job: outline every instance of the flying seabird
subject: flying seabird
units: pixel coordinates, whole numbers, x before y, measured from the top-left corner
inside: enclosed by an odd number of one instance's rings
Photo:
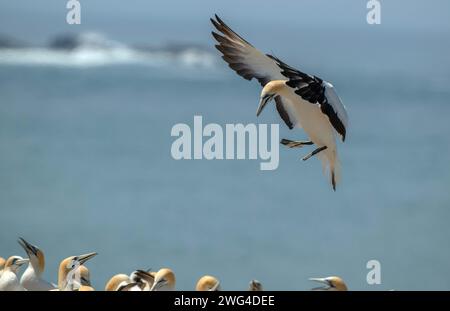
[[[282,119],[290,129],[303,127],[310,140],[306,141],[298,141],[282,140],[281,143],[289,147],[300,147],[314,144],[316,148],[302,160],[306,160],[315,155],[321,159],[323,166],[329,168],[331,184],[334,190],[340,178],[340,167],[335,139],[336,132],[345,141],[348,119],[346,110],[332,84],[316,76],[307,74],[293,68],[274,56],[262,53],[230,28],[215,14],[215,19],[210,20],[220,34],[213,31],[212,34],[218,43],[216,47],[223,55],[222,57],[235,72],[247,80],[257,79],[263,87],[256,115],[259,116],[263,109],[271,100],[275,101],[277,111]]]
[[[175,276],[172,270],[167,268],[162,268],[155,274],[154,278],[154,282],[150,290],[153,291],[173,291],[175,288],[176,281]]]
[[[199,279],[196,285],[196,291],[221,291],[220,281],[215,277],[209,275],[205,275]]]
[[[311,278],[308,280],[325,284],[325,286],[314,288],[311,290],[326,291],[346,291],[348,290],[346,285],[344,281],[339,277],[335,276],[329,276],[331,277],[319,278]]]
[[[0,291],[26,291],[20,283],[19,278],[17,274],[21,266],[29,261],[28,259],[25,259],[19,256],[10,256],[6,262],[0,279]]]
[[[51,290],[57,288],[56,286],[46,281],[41,278],[45,268],[45,260],[44,253],[37,247],[31,244],[22,238],[19,238],[18,243],[20,244],[27,254],[29,259],[29,263],[27,268],[22,275],[20,282],[25,289],[29,291],[46,291]]]

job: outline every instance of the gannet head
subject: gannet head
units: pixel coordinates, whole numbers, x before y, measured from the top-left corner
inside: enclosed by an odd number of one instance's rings
[[[153,291],[169,291],[174,290],[176,281],[175,276],[172,270],[167,268],[162,268],[156,273],[153,285],[150,290]]]
[[[119,290],[119,286],[125,282],[128,284],[129,282],[130,284],[130,279],[128,275],[124,274],[116,274],[108,281],[105,287],[105,291],[117,291]]]
[[[94,291],[94,289],[91,285],[90,278],[90,274],[89,270],[86,266],[82,265],[78,267],[80,277],[80,281],[81,287],[80,285],[79,291]]]
[[[308,279],[311,281],[315,281],[321,283],[326,285],[324,286],[315,288],[312,290],[316,290],[337,291],[347,291],[347,287],[345,283],[340,277],[334,276],[329,276],[331,277],[321,278],[312,278]]]
[[[199,279],[196,285],[196,291],[219,291],[221,290],[220,283],[218,279],[214,277],[209,275],[205,275]]]
[[[4,258],[0,257],[0,271],[3,270],[3,269],[5,265],[6,260]]]
[[[25,259],[19,256],[12,256],[8,258],[4,266],[4,270],[8,270],[14,273],[17,273],[20,267],[24,264],[28,263],[30,261],[27,259]]]
[[[78,268],[90,259],[97,255],[96,251],[91,253],[75,256],[71,256],[61,261],[59,268],[58,283],[58,287],[63,290],[67,285],[70,280],[68,278],[70,273],[79,272],[75,270]]]
[[[257,280],[251,280],[249,284],[249,289],[247,290],[252,291],[263,291],[263,288],[261,283]]]
[[[86,286],[91,286],[90,278],[90,274],[89,270],[86,266],[82,265],[80,267],[79,265],[80,280],[81,285]]]
[[[19,238],[18,243],[20,244],[27,254],[30,261],[31,266],[32,266],[36,273],[40,274],[44,272],[45,266],[45,258],[43,252],[37,247],[31,244],[24,239],[23,238]]]
[[[261,91],[260,100],[256,115],[259,116],[262,111],[267,104],[279,94],[285,85],[285,81],[281,80],[275,80],[267,83]]]

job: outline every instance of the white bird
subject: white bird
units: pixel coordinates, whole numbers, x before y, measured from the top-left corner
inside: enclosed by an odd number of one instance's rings
[[[172,270],[167,268],[162,268],[156,273],[154,278],[154,282],[150,290],[153,291],[173,291],[175,288],[176,281],[175,276]]]
[[[319,278],[311,278],[308,280],[321,283],[326,285],[320,287],[314,288],[311,290],[320,291],[346,291],[348,290],[346,285],[344,281],[339,277],[335,276],[329,276],[331,277]]]
[[[58,276],[58,287],[59,291],[71,291],[78,290],[81,285],[80,272],[81,272],[78,268],[82,265],[87,261],[98,254],[94,252],[86,254],[77,256],[71,256],[62,260],[59,267]]]
[[[25,259],[19,256],[13,256],[9,257],[5,264],[0,280],[0,291],[24,291],[25,289],[20,284],[19,278],[17,274],[19,270],[22,265],[28,262],[28,259]]]
[[[256,114],[259,115],[268,102],[274,99],[279,114],[289,128],[302,127],[311,140],[307,141],[298,141],[282,140],[281,143],[290,147],[301,147],[307,145],[316,145],[316,149],[302,159],[306,160],[315,155],[321,159],[324,168],[329,167],[331,185],[335,191],[340,178],[340,169],[335,138],[337,132],[345,141],[348,119],[346,110],[332,84],[318,77],[304,73],[291,67],[272,55],[262,53],[231,29],[216,15],[216,20],[210,19],[214,26],[221,34],[211,32],[218,43],[216,47],[223,55],[222,57],[236,73],[248,80],[257,79],[263,87],[260,98],[260,103]]]
[[[205,275],[199,279],[196,285],[196,291],[221,291],[220,281],[215,277],[209,275]]]
[[[20,237],[18,242],[23,248],[27,254],[29,259],[29,263],[27,268],[21,276],[20,283],[26,290],[31,291],[46,291],[51,290],[57,288],[56,286],[46,281],[41,278],[45,268],[45,260],[44,253],[37,247],[29,243],[25,240]]]

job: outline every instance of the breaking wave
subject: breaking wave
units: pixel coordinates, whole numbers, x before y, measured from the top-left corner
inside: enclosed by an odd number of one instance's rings
[[[213,67],[216,61],[214,55],[208,50],[200,46],[188,45],[176,45],[161,47],[135,47],[111,40],[99,34],[90,33],[76,36],[61,36],[54,39],[49,45],[44,47],[24,46],[0,46],[0,64],[23,65],[62,66],[87,67],[97,66],[134,64],[154,66],[167,66],[208,67]]]

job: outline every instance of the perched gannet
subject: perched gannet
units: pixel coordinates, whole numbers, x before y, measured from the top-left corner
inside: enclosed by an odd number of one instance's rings
[[[25,240],[23,238],[19,238],[18,242],[23,248],[27,254],[29,259],[29,263],[27,268],[22,275],[20,282],[25,289],[29,291],[46,291],[51,290],[57,288],[56,286],[46,281],[41,278],[45,268],[45,258],[43,252],[37,247],[29,243]]]
[[[249,291],[263,291],[263,288],[261,283],[257,280],[251,280],[249,284],[248,292]]]
[[[80,280],[80,285],[78,289],[78,291],[95,291],[91,284],[90,279],[90,274],[89,270],[86,266],[82,265],[77,269],[79,270]]]
[[[28,262],[28,259],[25,259],[19,256],[10,256],[4,266],[2,274],[0,280],[0,291],[24,291],[25,289],[21,285],[17,274],[19,270],[22,265]]]
[[[2,273],[5,263],[6,262],[4,258],[0,257],[0,278],[2,274]]]
[[[167,268],[162,268],[155,274],[154,281],[153,285],[150,290],[153,291],[171,291],[175,289],[175,287],[176,281],[175,276],[172,270]]]
[[[141,286],[142,288],[142,284],[132,281],[128,275],[124,274],[116,274],[108,281],[105,287],[105,291],[142,291]]]
[[[73,256],[69,257],[61,261],[59,268],[58,279],[58,287],[60,291],[70,291],[77,290],[81,285],[81,281],[80,272],[82,271],[77,269],[90,259],[97,255],[94,251],[93,253],[83,254],[85,255]]]
[[[199,279],[196,285],[196,291],[219,291],[221,290],[220,281],[216,278],[207,274]]]
[[[345,283],[340,277],[334,276],[329,276],[331,277],[319,278],[311,278],[308,280],[313,281],[314,281],[325,284],[325,286],[319,287],[312,289],[312,290],[333,291],[347,291],[347,287]]]
[[[129,277],[131,281],[131,282],[135,283],[140,287],[142,291],[150,291],[150,290],[153,285],[155,278],[155,273],[150,271],[136,270],[131,273]]]
[[[316,149],[302,159],[306,160],[317,154],[322,161],[323,166],[329,168],[331,184],[334,190],[340,177],[340,167],[335,139],[335,131],[339,134],[344,142],[346,136],[347,122],[347,113],[332,84],[315,76],[304,73],[291,67],[272,55],[263,54],[230,28],[216,15],[216,20],[210,19],[214,26],[221,34],[211,32],[218,43],[216,47],[223,55],[222,57],[236,73],[248,80],[256,78],[263,87],[260,98],[260,103],[256,114],[259,115],[268,102],[274,100],[279,114],[289,128],[302,127],[311,140],[307,141],[296,141],[282,140],[282,144],[292,147],[300,147],[306,145],[316,145]]]

